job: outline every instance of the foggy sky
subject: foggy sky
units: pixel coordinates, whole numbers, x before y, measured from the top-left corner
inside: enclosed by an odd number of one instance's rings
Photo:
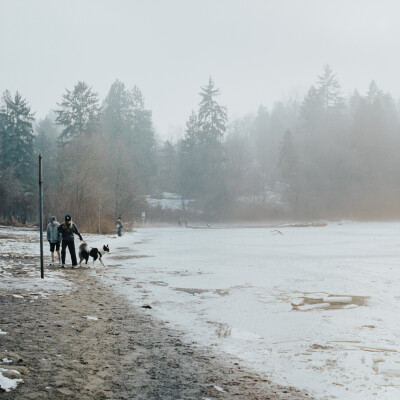
[[[332,1],[314,0],[130,0],[0,0],[0,92],[19,90],[28,100],[38,118],[44,117],[60,101],[65,88],[72,89],[78,80],[86,81],[103,99],[113,82],[119,78],[129,88],[137,84],[144,94],[147,107],[153,111],[153,119],[158,133],[167,138],[170,125],[184,125],[192,109],[198,106],[200,85],[206,84],[210,74],[222,91],[221,102],[227,106],[230,117],[256,111],[260,104],[271,106],[273,102],[297,93],[301,95],[314,83],[324,64],[331,64],[347,95],[357,87],[363,94],[373,78],[381,88],[400,98],[400,69],[399,60],[400,25],[398,21],[400,7],[396,1],[340,0]]]

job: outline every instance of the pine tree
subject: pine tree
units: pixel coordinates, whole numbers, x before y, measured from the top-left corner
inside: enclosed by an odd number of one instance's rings
[[[215,98],[220,95],[220,90],[214,87],[214,83],[211,77],[210,78],[207,86],[201,88],[200,96],[202,97],[200,104],[198,118],[203,140],[208,141],[221,141],[226,129],[227,114],[226,107],[220,105],[216,102]]]
[[[199,153],[200,145],[199,125],[198,116],[193,109],[191,115],[186,123],[185,136],[180,145],[179,160],[179,189],[183,197],[187,199],[199,197],[202,189],[202,184],[200,181],[202,167],[201,165]]]
[[[186,134],[181,146],[179,175],[181,192],[184,197],[200,200],[206,213],[211,215],[222,209],[226,199],[226,183],[224,179],[224,148],[222,141],[226,128],[227,115],[225,107],[218,104],[215,99],[220,93],[219,89],[214,89],[214,83],[210,77],[208,85],[201,88],[201,99],[198,116],[193,111],[186,125]]]
[[[382,92],[378,87],[375,81],[373,80],[372,80],[369,86],[367,94],[367,101],[371,104],[375,102],[378,98],[382,96]]]
[[[14,176],[22,182],[29,186],[33,185],[34,167],[34,145],[35,137],[33,131],[33,126],[34,116],[27,102],[17,91],[13,97],[8,90],[3,95],[3,104],[0,116],[1,122],[0,126],[1,146],[1,159],[0,161],[2,170],[12,168],[15,172]]]
[[[81,136],[87,136],[93,134],[98,129],[100,114],[99,99],[97,93],[93,92],[91,88],[84,82],[81,81],[77,83],[72,91],[67,89],[65,94],[62,97],[61,103],[58,103],[59,109],[56,110],[57,116],[55,123],[63,127],[60,138],[63,143],[67,142],[72,139]]]
[[[130,142],[133,152],[134,165],[137,172],[142,189],[147,190],[151,190],[152,179],[155,178],[155,141],[151,110],[146,109],[143,95],[141,91],[138,87],[135,86],[130,93],[130,103],[132,110],[132,128]]]
[[[108,137],[113,140],[122,136],[128,136],[127,132],[132,124],[133,118],[133,111],[131,105],[131,98],[129,93],[126,89],[124,83],[118,80],[116,80],[112,85],[104,102],[103,106],[102,119],[105,132]]]
[[[189,147],[197,145],[200,143],[199,130],[199,124],[198,117],[194,110],[192,110],[192,112],[187,122],[186,121],[186,126],[184,142],[185,147]]]
[[[304,99],[303,103],[300,110],[300,123],[303,130],[309,132],[314,132],[318,126],[320,122],[322,114],[323,109],[321,99],[317,89],[312,85]]]
[[[41,155],[48,160],[55,157],[56,153],[55,151],[57,138],[59,134],[57,128],[54,123],[54,120],[48,115],[43,119],[38,122],[35,129],[36,135],[36,152]]]
[[[318,94],[320,98],[323,109],[326,113],[331,113],[335,110],[340,112],[344,105],[344,100],[341,94],[341,87],[332,69],[328,64],[324,66],[323,74],[319,76],[318,87]]]

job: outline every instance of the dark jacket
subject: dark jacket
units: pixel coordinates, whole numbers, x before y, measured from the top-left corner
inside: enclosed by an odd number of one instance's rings
[[[71,225],[67,226],[65,222],[58,227],[58,231],[61,233],[63,242],[64,241],[71,241],[75,240],[73,235],[75,234],[79,236],[80,240],[84,240],[83,239],[75,224],[71,221]]]

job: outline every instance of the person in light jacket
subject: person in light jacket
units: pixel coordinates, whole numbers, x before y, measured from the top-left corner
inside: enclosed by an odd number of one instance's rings
[[[61,267],[60,245],[60,244],[62,237],[58,230],[58,226],[60,225],[57,221],[55,216],[51,216],[49,224],[47,226],[47,239],[50,245],[51,258],[51,262],[50,265],[54,265],[55,261],[54,256],[54,250],[56,249],[58,256],[58,260]]]

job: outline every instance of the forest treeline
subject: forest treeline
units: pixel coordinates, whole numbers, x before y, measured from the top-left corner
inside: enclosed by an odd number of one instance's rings
[[[143,94],[138,87],[128,88],[119,80],[113,83],[105,99],[100,99],[96,92],[84,82],[78,82],[75,87],[61,95],[53,113],[37,122],[28,102],[20,93],[3,92],[0,109],[0,219],[4,222],[32,223],[38,221],[37,155],[43,154],[44,180],[44,216],[55,215],[60,218],[68,212],[86,231],[97,231],[100,214],[102,231],[111,230],[118,216],[127,221],[140,220],[142,211],[152,220],[176,221],[178,217],[203,220],[272,219],[384,219],[400,217],[400,158],[398,154],[400,146],[399,103],[388,93],[382,91],[372,80],[365,95],[357,91],[346,97],[331,68],[327,65],[303,98],[296,96],[275,103],[271,109],[261,106],[255,113],[228,121],[227,109],[218,101],[220,92],[211,78],[200,90],[199,106],[188,116],[184,136],[171,140],[160,140],[153,129],[152,111],[146,108]],[[174,211],[148,207],[145,196],[162,198],[164,192],[176,193],[181,202],[180,209]]]

